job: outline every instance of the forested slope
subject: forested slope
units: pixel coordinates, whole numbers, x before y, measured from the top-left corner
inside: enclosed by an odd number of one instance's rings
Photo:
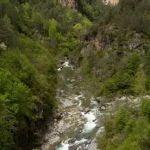
[[[120,0],[119,4],[115,6],[109,5],[105,5],[98,0],[93,2],[84,0],[80,0],[78,6],[80,11],[89,18],[94,19],[93,24],[86,34],[82,38],[84,42],[85,46],[81,51],[79,58],[80,67],[84,77],[88,80],[94,83],[95,82],[97,86],[99,86],[97,94],[102,95],[130,94],[136,95],[147,94],[149,93],[150,87],[149,85],[150,79],[149,69],[150,63],[149,59],[150,55],[150,21],[149,17],[150,15],[149,11],[150,5],[149,1],[145,0],[141,1],[135,0],[130,1]]]
[[[73,50],[79,46],[79,40],[77,32],[90,23],[89,21],[76,12],[72,12],[70,9],[62,7],[57,1],[53,0],[49,1],[50,0],[1,0],[0,3],[0,149],[4,150],[21,149],[30,149],[30,146],[36,144],[36,138],[39,133],[39,129],[43,126],[44,128],[44,122],[51,118],[54,111],[57,107],[56,93],[57,81],[57,71],[56,73],[57,60],[62,54],[64,55],[69,51]]]
[[[130,95],[134,96],[139,98],[141,102],[139,106],[130,107],[129,103],[121,107],[119,111],[113,115],[109,116],[106,120],[105,131],[103,136],[99,140],[99,148],[103,150],[148,150],[150,146],[150,102],[148,98],[141,98],[145,95],[149,95],[150,89],[150,40],[150,1],[146,0],[120,0],[118,5],[114,6],[110,5],[104,5],[98,1],[79,0],[79,4],[78,9],[91,20],[94,21],[93,25],[87,34],[83,38],[85,41],[86,48],[82,49],[79,59],[82,76],[90,86],[87,86],[87,91],[91,91],[99,96],[104,96],[106,100],[110,99],[114,101],[116,97],[125,96],[127,100]],[[83,85],[87,85],[83,83]]]

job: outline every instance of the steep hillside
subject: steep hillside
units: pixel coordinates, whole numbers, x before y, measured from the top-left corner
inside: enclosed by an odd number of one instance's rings
[[[92,82],[98,87],[96,91],[93,89],[99,95],[124,94],[144,94],[149,93],[149,84],[150,78],[149,71],[149,62],[148,60],[150,51],[149,50],[150,45],[149,34],[150,33],[149,26],[150,22],[149,18],[150,14],[148,12],[150,6],[149,2],[144,0],[137,3],[131,2],[126,3],[122,0],[118,5],[114,7],[101,5],[100,7],[102,12],[101,12],[91,28],[89,29],[89,33],[85,34],[82,38],[85,45],[82,49],[78,60],[80,65],[83,78],[87,79],[87,82]],[[143,81],[143,77],[137,77],[139,72],[145,76]],[[142,89],[137,89],[139,85],[143,85]],[[97,7],[93,3],[93,5],[88,4],[93,8]],[[146,14],[143,19],[139,18],[144,14],[142,13]],[[132,12],[129,17],[128,12]],[[136,81],[136,76],[139,81]],[[138,16],[136,15],[138,11]],[[143,88],[145,92],[143,93]],[[134,6],[134,10],[132,9]]]
[[[45,128],[46,123],[45,122],[53,118],[52,116],[57,107],[56,93],[57,83],[57,73],[56,69],[58,57],[66,55],[68,52],[79,48],[80,46],[79,36],[78,32],[85,28],[90,23],[87,19],[76,12],[74,12],[67,8],[63,7],[57,2],[54,0],[49,1],[33,0],[27,1],[29,0],[1,0],[0,3],[0,130],[0,149],[4,150],[17,149],[31,149],[32,145],[38,144],[36,140],[40,137],[41,127]]]
[[[149,98],[141,98],[145,95],[150,95],[150,76],[149,72],[150,62],[150,18],[149,20],[150,14],[149,10],[150,8],[150,4],[148,0],[137,1],[135,0],[121,0],[114,8],[110,5],[105,6],[101,3],[100,7],[97,7],[100,1],[94,2],[83,0],[80,3],[79,10],[91,20],[94,20],[93,26],[89,29],[89,33],[85,34],[82,38],[85,45],[82,49],[78,58],[79,72],[83,82],[81,84],[87,92],[95,95],[100,96],[100,105],[104,104],[104,108],[112,101],[120,102],[116,101],[118,97],[125,96],[124,98],[126,102],[124,105],[122,101],[120,110],[116,113],[106,117],[105,132],[100,136],[99,143],[99,148],[103,150],[142,150],[148,150],[150,145],[149,141],[150,137],[150,124],[149,120],[150,114],[150,109]],[[140,102],[137,107],[132,97],[131,102],[135,105],[130,107],[129,96],[137,96]]]

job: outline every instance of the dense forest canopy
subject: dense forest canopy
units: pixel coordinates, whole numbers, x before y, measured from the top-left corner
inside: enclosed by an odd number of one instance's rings
[[[44,122],[52,115],[54,110],[57,108],[56,92],[57,82],[57,71],[56,73],[57,60],[59,56],[67,54],[70,51],[77,49],[80,45],[79,34],[77,34],[79,30],[84,32],[84,27],[89,25],[90,21],[78,13],[64,7],[55,0],[0,0],[0,149],[6,150],[15,149],[30,149],[30,146],[36,144],[36,140],[32,141],[37,136],[36,134]]]

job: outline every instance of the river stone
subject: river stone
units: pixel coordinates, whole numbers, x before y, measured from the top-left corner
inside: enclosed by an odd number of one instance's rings
[[[97,150],[97,146],[96,139],[93,139],[89,145],[87,149],[90,150]]]
[[[0,44],[0,50],[6,50],[7,49],[7,45],[3,42],[1,43]]]
[[[60,138],[57,134],[56,136],[50,138],[49,140],[49,144],[52,144],[60,142]]]
[[[106,110],[106,107],[105,106],[101,106],[101,110]]]

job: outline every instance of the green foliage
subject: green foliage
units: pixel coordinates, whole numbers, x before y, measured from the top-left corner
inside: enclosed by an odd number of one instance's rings
[[[123,108],[121,109],[120,109],[118,113],[116,115],[115,119],[115,123],[116,131],[120,131],[119,132],[123,130],[126,126],[126,122],[127,123],[129,118],[129,114],[127,110]]]
[[[148,13],[150,6],[150,2],[147,0],[138,1],[124,0],[120,0],[119,5],[117,7],[117,12],[121,12],[119,13],[123,16],[121,17],[118,15],[116,18],[117,20],[120,17],[120,21],[118,23],[122,25],[123,27],[127,27],[131,29],[136,30],[138,32],[142,32],[146,34],[149,34],[150,32],[149,24],[150,22],[149,17],[149,13]],[[144,17],[143,15],[144,13]]]
[[[1,114],[0,126],[1,128],[0,133],[1,131],[0,136],[4,136],[4,138],[1,137],[0,140],[0,145],[2,149],[9,149],[14,147],[13,133],[15,129],[15,126],[21,126],[18,124],[22,124],[24,127],[25,121],[26,123],[25,118],[26,117],[32,120],[33,112],[34,108],[34,104],[30,89],[29,89],[9,72],[2,69],[0,71],[0,86],[1,84],[0,92]]]
[[[49,32],[57,34],[57,30],[53,29],[54,22],[52,18],[47,19],[39,10],[34,9],[40,2],[35,4],[25,1],[0,1],[0,44],[3,43],[6,45],[7,49],[0,49],[0,107],[0,149],[4,150],[15,149],[22,149],[32,145],[37,139],[37,135],[34,135],[34,132],[38,131],[40,126],[40,122],[47,120],[52,114],[54,110],[57,106],[57,102],[55,98],[56,89],[57,83],[56,66],[56,62],[53,54],[52,49],[45,44],[49,38]],[[51,25],[48,20],[52,20]],[[24,140],[21,138],[24,137]],[[36,139],[33,141],[32,139]]]
[[[21,54],[19,51],[13,52],[9,51],[7,52],[2,56],[1,57],[0,62],[1,60],[1,64],[0,66],[4,68],[9,68],[10,72],[20,79],[22,81],[27,85],[30,86],[34,80],[34,75],[36,71],[34,67],[25,56],[26,55]]]
[[[147,99],[143,99],[141,107],[141,111],[142,113],[148,120],[150,123],[150,101]]]
[[[55,37],[57,32],[57,28],[58,24],[56,20],[54,19],[50,20],[49,20],[48,24],[49,28],[48,26],[49,30],[48,28],[49,36],[50,38]]]
[[[138,116],[135,110],[128,108],[121,108],[117,113],[114,118],[106,124],[106,128],[104,136],[101,139],[100,137],[99,147],[103,149],[104,150],[116,150],[114,149],[121,150],[148,150],[150,142],[149,143],[150,128],[150,124],[148,120],[146,119],[149,115],[149,100],[143,100],[141,107],[142,114],[138,113]]]
[[[140,66],[139,69],[138,68],[136,75],[135,73],[135,78],[133,88],[134,93],[137,95],[145,94],[146,88],[146,76],[142,66]]]
[[[134,30],[138,32],[141,32],[147,35],[150,35],[150,20],[149,16],[150,16],[149,12],[150,4],[149,0],[140,0],[142,1],[136,0],[138,1],[132,0],[119,0],[119,4],[113,7],[110,5],[104,5],[102,1],[103,0],[88,1],[90,0],[78,0],[77,3],[77,7],[80,12],[81,12],[91,20],[96,20],[100,22],[100,24],[107,24],[114,23],[118,25],[120,27],[124,29],[124,28],[128,28],[130,30]]]
[[[76,31],[80,32],[82,29],[83,28],[81,24],[79,23],[78,23],[73,27]]]
[[[104,5],[101,0],[90,1],[88,0],[78,0],[77,3],[77,7],[80,12],[86,16],[91,20],[95,20],[96,19],[101,15],[103,10],[102,10]]]
[[[139,87],[137,87],[137,79],[140,87],[141,85],[142,90],[144,90],[143,87],[140,82],[143,82],[142,84],[146,84],[144,83],[146,82],[144,81],[139,82],[141,81],[139,79],[140,78],[144,80],[145,80],[145,77],[143,78],[141,78],[141,72],[138,76],[138,80],[136,77],[137,77],[137,74],[139,74],[137,71],[140,64],[141,60],[140,56],[136,54],[132,54],[134,55],[129,56],[127,60],[125,60],[125,66],[120,69],[116,73],[113,77],[105,81],[105,82],[101,90],[101,93],[105,95],[107,94],[120,93],[120,94],[122,93],[127,94],[132,92],[132,84],[135,83],[135,85],[137,88],[141,88]],[[135,76],[136,71],[137,73]],[[141,92],[142,94],[142,91]]]

